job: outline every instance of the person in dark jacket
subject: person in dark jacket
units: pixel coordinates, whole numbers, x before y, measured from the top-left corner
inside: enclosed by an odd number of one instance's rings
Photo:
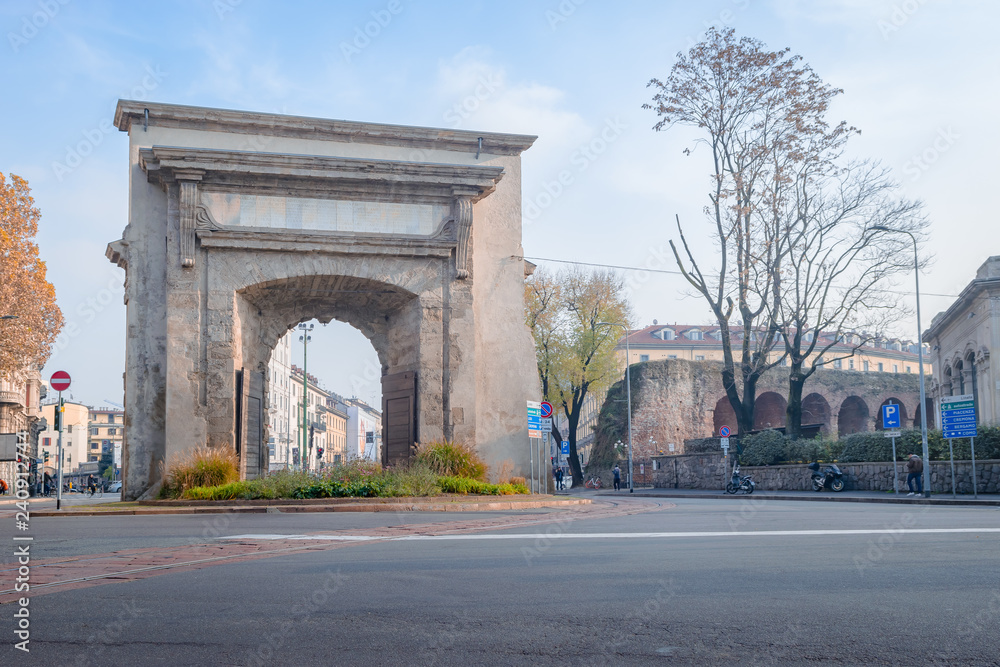
[[[614,479],[614,488],[616,491],[621,489],[621,472],[619,466],[616,464],[612,471]]]
[[[916,454],[911,454],[908,459],[905,466],[907,473],[907,484],[909,491],[908,496],[923,495],[922,481],[923,463],[920,457]]]

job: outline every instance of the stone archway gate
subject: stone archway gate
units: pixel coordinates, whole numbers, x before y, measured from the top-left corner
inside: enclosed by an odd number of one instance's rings
[[[156,491],[165,465],[197,445],[235,449],[244,478],[254,478],[266,469],[267,360],[276,342],[288,329],[310,318],[343,320],[362,331],[376,348],[383,371],[385,463],[407,459],[414,442],[448,438],[474,444],[489,463],[512,459],[521,475],[528,471],[525,402],[540,395],[532,339],[524,323],[521,233],[520,156],[535,137],[362,123],[127,101],[118,102],[114,124],[130,138],[129,222],[121,239],[108,245],[108,258],[125,269],[125,301],[127,306],[126,437],[123,459],[125,497],[136,498]]]

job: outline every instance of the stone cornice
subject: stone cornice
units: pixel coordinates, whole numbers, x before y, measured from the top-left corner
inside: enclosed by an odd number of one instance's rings
[[[400,146],[424,149],[456,151],[475,154],[518,155],[534,143],[536,136],[358,122],[276,114],[261,113],[127,100],[119,100],[116,108],[114,124],[119,130],[129,132],[134,122],[141,130],[145,122],[153,126],[186,128],[207,131],[289,137],[342,142]]]
[[[456,241],[445,229],[438,237],[414,237],[316,231],[304,233],[300,230],[280,230],[246,227],[248,228],[197,229],[196,233],[203,247],[234,248],[245,250],[285,252],[291,251],[336,254],[375,254],[404,256],[449,258]]]
[[[937,337],[974,303],[976,298],[984,292],[995,298],[1000,296],[1000,278],[993,277],[975,279],[968,284],[949,308],[935,315],[930,325],[921,337],[924,342],[931,343]]]
[[[491,193],[503,176],[503,167],[410,162],[367,159],[154,146],[140,149],[139,161],[149,180],[162,185],[197,175],[202,190],[244,191],[250,186],[258,195],[273,192],[294,196],[334,198],[341,196],[357,199],[366,195],[375,200],[415,200],[449,202],[458,194],[469,196],[475,202]]]

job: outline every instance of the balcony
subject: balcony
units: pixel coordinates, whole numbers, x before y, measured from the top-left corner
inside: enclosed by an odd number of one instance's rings
[[[24,392],[6,390],[2,390],[0,393],[0,404],[13,404],[25,407],[25,399]]]

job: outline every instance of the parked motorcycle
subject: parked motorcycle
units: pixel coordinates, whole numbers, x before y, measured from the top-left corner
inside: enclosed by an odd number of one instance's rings
[[[726,485],[726,493],[735,494],[741,491],[746,494],[752,494],[755,489],[755,484],[751,475],[741,476],[739,464],[734,465],[731,481]]]
[[[807,467],[812,471],[811,478],[813,486],[813,490],[818,492],[827,487],[836,492],[842,491],[845,487],[845,482],[842,472],[836,464],[831,464],[826,466],[821,474],[819,470],[820,467],[818,462],[813,462]]]

